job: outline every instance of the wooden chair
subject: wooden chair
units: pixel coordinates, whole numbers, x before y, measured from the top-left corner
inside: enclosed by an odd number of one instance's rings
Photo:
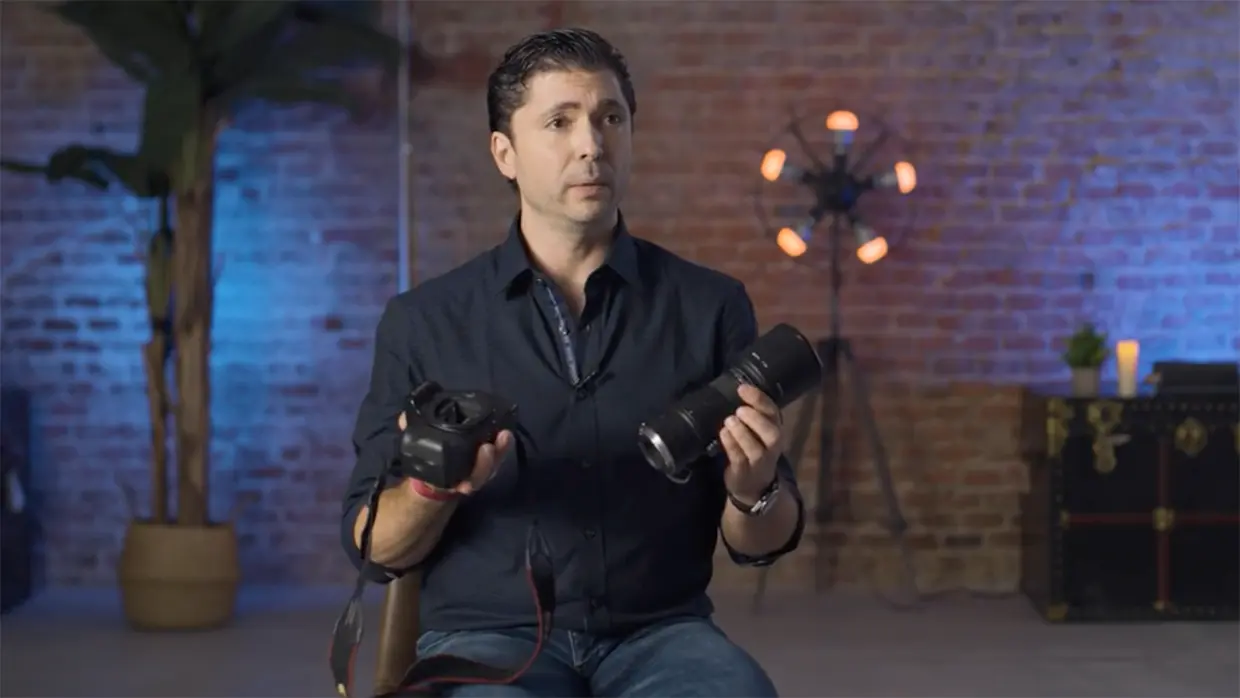
[[[396,691],[405,673],[416,659],[416,645],[420,634],[419,625],[419,604],[421,581],[421,573],[411,573],[388,583],[381,613],[377,655],[374,695],[382,695]]]

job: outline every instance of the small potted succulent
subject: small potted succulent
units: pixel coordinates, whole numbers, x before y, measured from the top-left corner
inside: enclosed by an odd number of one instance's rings
[[[1101,367],[1108,357],[1109,353],[1106,334],[1098,332],[1094,325],[1086,323],[1069,338],[1063,359],[1071,370],[1071,384],[1072,394],[1077,397],[1093,397],[1099,393]]]

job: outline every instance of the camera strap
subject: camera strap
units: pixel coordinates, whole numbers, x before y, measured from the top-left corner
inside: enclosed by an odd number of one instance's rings
[[[446,686],[466,684],[510,684],[527,672],[541,652],[552,629],[552,620],[555,607],[555,583],[552,559],[547,543],[535,521],[528,530],[524,554],[524,562],[527,581],[531,589],[537,621],[537,639],[529,658],[517,668],[495,667],[465,658],[448,655],[436,655],[417,660],[407,671],[398,690],[374,698],[400,695],[419,696],[434,696]],[[370,517],[361,534],[360,550],[363,563],[349,601],[334,628],[329,660],[337,692],[344,698],[352,698],[355,657],[364,635],[362,598],[367,581],[382,576],[385,572],[370,559],[370,540],[384,480],[379,477],[370,494],[368,505]]]

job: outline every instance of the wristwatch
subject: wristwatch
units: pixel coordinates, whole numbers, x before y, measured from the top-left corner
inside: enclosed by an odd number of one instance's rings
[[[728,498],[734,507],[747,516],[760,516],[770,510],[777,499],[781,489],[779,476],[777,475],[768,486],[764,489],[755,503],[751,505],[741,501],[729,491]]]

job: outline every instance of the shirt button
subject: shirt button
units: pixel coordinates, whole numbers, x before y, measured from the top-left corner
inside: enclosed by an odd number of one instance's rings
[[[597,597],[592,597],[589,601],[589,605],[591,609],[597,609],[601,608],[604,604],[602,599]]]
[[[589,396],[589,392],[587,388],[583,387],[576,389],[575,395],[578,400],[585,400]]]
[[[584,469],[588,469],[593,466],[592,465],[589,461],[582,461],[580,465]]]
[[[596,533],[595,529],[591,528],[587,528],[582,532],[586,539],[592,539],[595,537]]]

